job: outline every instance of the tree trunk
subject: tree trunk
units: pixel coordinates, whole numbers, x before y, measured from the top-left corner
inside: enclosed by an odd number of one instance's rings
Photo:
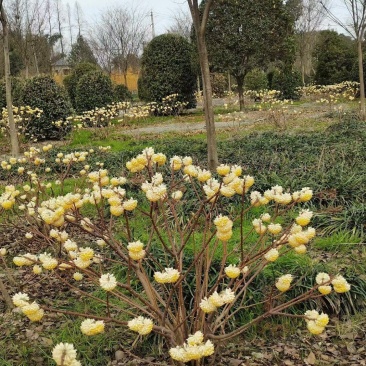
[[[236,78],[238,87],[239,101],[240,111],[243,111],[244,109],[245,104],[244,97],[244,78],[242,77],[238,77]]]
[[[231,75],[229,71],[228,74],[228,91],[231,92],[232,91],[231,88]]]
[[[358,47],[358,60],[359,72],[360,92],[360,112],[362,120],[365,121],[366,114],[365,105],[365,90],[364,79],[363,62],[362,43],[362,39],[358,39],[357,41]]]
[[[203,90],[203,103],[205,118],[207,138],[208,160],[208,166],[210,170],[215,170],[218,164],[218,159],[217,146],[212,99],[212,88],[211,84],[208,57],[205,36],[206,27],[210,8],[212,4],[213,0],[207,0],[207,1],[201,18],[200,13],[198,4],[198,0],[187,0],[190,10],[195,30],[202,78]]]
[[[9,41],[8,26],[7,19],[3,4],[3,0],[0,3],[0,15],[3,31],[3,39],[4,57],[5,73],[6,95],[7,108],[8,116],[9,130],[11,146],[11,151],[12,155],[16,157],[19,156],[19,144],[17,130],[14,119],[12,105],[11,75],[10,72],[9,46]]]
[[[204,35],[200,35],[198,38],[199,55],[201,71],[202,75],[203,93],[203,97],[206,127],[207,138],[208,158],[208,166],[210,170],[215,170],[218,164],[218,158],[216,136],[215,128],[213,107],[212,100],[212,88],[211,84],[207,49],[205,40]]]

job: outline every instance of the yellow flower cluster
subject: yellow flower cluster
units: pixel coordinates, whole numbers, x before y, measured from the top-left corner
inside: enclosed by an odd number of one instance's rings
[[[59,343],[53,348],[52,353],[52,357],[53,359],[56,363],[56,365],[65,366],[81,366],[81,364],[77,359],[76,361],[77,354],[76,350],[74,348],[73,344],[65,343]]]
[[[264,258],[269,262],[273,262],[277,260],[279,256],[279,253],[277,249],[275,248],[271,248],[270,250],[265,253]]]
[[[26,254],[21,255],[13,258],[13,263],[17,266],[21,267],[22,266],[30,266],[38,262],[38,256],[30,253],[26,253]]]
[[[306,246],[310,241],[312,239],[315,237],[316,233],[315,229],[311,227],[308,227],[305,231],[302,226],[295,224],[290,228],[290,233],[287,238],[288,243],[297,253],[302,254],[306,252],[307,250]]]
[[[279,291],[284,292],[288,291],[291,286],[291,283],[293,279],[293,277],[291,274],[287,274],[278,278],[275,285]]]
[[[141,335],[146,335],[150,333],[153,329],[153,322],[151,319],[140,316],[138,317],[133,319],[129,321],[128,320],[128,325],[129,329],[140,334]]]
[[[116,288],[117,284],[117,281],[114,275],[112,274],[107,273],[102,275],[99,280],[100,285],[106,292],[112,291]]]
[[[95,335],[104,332],[105,325],[103,320],[101,320],[89,319],[89,318],[84,320],[81,324],[80,328],[82,333],[89,336]]]
[[[174,283],[178,281],[180,274],[181,273],[177,270],[172,268],[165,268],[164,272],[155,272],[154,275],[154,279],[159,283],[165,284],[166,283]]]
[[[214,224],[216,227],[217,232],[216,233],[217,238],[225,242],[229,240],[232,236],[233,232],[232,231],[233,223],[231,219],[229,217],[220,215],[214,219]]]
[[[14,206],[16,197],[20,195],[20,191],[16,189],[13,185],[9,185],[5,187],[5,189],[4,193],[0,195],[0,205],[3,209],[8,210],[12,208]]]
[[[323,314],[325,313],[320,314],[315,310],[310,310],[305,312],[304,316],[307,323],[307,327],[310,333],[315,334],[313,335],[318,335],[322,333],[329,322],[329,317],[327,314]]]
[[[248,175],[241,178],[240,177],[242,173],[242,169],[240,166],[236,165],[231,166],[222,164],[217,168],[217,172],[222,178],[222,183],[220,189],[220,194],[226,197],[231,197],[236,194],[242,195],[242,194],[247,192],[251,187],[254,183],[254,178]]]
[[[313,212],[309,210],[304,210],[300,211],[299,215],[295,220],[297,224],[301,226],[305,226],[309,224],[311,219],[313,215]]]
[[[206,313],[210,313],[216,311],[218,307],[220,307],[226,304],[232,303],[235,299],[235,293],[229,288],[219,293],[215,292],[207,298],[207,297],[201,300],[200,305],[199,305],[202,311]]]
[[[224,271],[228,277],[233,279],[237,278],[240,274],[240,268],[231,264],[229,266],[225,267]]]
[[[262,195],[260,192],[256,191],[251,192],[251,204],[255,207],[268,204],[270,201],[274,201],[276,203],[284,205],[290,204],[292,202],[305,202],[311,199],[313,194],[312,190],[307,187],[304,188],[300,191],[296,191],[292,193],[284,192],[283,187],[277,185],[271,188],[270,190],[266,190]]]
[[[199,331],[194,334],[189,336],[186,342],[183,346],[172,347],[169,351],[170,356],[175,360],[181,362],[187,362],[195,360],[199,360],[204,357],[208,357],[214,353],[214,347],[213,343],[208,339],[205,343],[203,333]]]
[[[163,178],[161,174],[157,173],[152,177],[151,182],[147,181],[143,183],[141,187],[142,191],[146,194],[147,199],[151,202],[156,202],[166,197],[167,189],[166,185],[163,182]]]
[[[134,242],[130,242],[127,247],[127,248],[129,251],[129,257],[134,260],[140,260],[144,258],[146,254],[146,251],[143,249],[144,245],[141,241],[138,241]]]
[[[56,268],[58,265],[58,261],[49,254],[48,253],[44,253],[39,255],[39,260],[44,268],[48,270],[52,270]]]
[[[19,292],[14,295],[13,294],[12,300],[13,304],[22,311],[23,314],[27,316],[30,321],[35,322],[39,321],[43,318],[44,314],[44,310],[40,308],[40,306],[35,302],[29,303],[29,297],[27,294]]]
[[[343,276],[339,275],[337,275],[331,282],[331,283],[333,286],[334,291],[338,293],[344,293],[350,291],[351,286],[350,285]]]

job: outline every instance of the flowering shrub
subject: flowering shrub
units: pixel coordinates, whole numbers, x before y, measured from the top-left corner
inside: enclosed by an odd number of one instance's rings
[[[117,103],[113,103],[104,107],[98,108],[92,109],[94,110],[84,112],[80,115],[75,117],[74,120],[77,123],[81,123],[81,127],[105,127],[109,126],[112,120],[120,116],[121,111],[126,111],[130,106],[130,102],[119,102]]]
[[[318,103],[321,103],[329,105],[331,111],[335,105],[341,101],[350,101],[354,100],[359,93],[359,83],[346,81],[341,83],[332,85],[313,85],[302,87],[298,89],[300,94],[303,99],[307,99],[314,100]]]
[[[164,339],[173,361],[200,365],[205,357],[214,356],[217,345],[245,332],[249,327],[274,315],[286,316],[290,307],[305,301],[325,296],[332,292],[343,293],[350,290],[350,286],[341,275],[319,273],[314,280],[314,285],[292,299],[286,294],[303,280],[285,272],[273,279],[270,290],[265,293],[263,312],[247,322],[238,324],[232,321],[238,312],[245,312],[253,306],[248,294],[256,279],[265,268],[291,251],[304,255],[316,233],[309,225],[313,214],[300,206],[312,198],[312,190],[306,187],[291,193],[277,185],[263,192],[252,190],[255,178],[244,174],[240,166],[220,165],[214,173],[193,164],[192,157],[173,156],[170,160],[163,154],[148,148],[127,163],[128,174],[112,177],[105,168],[93,171],[86,169],[80,172],[83,178],[75,191],[55,195],[37,173],[30,173],[30,183],[18,188],[9,184],[0,198],[0,215],[12,212],[28,222],[26,237],[30,240],[40,240],[48,245],[44,253],[19,253],[12,259],[16,266],[29,267],[44,280],[52,276],[102,305],[105,311],[101,314],[71,312],[84,318],[79,331],[88,336],[99,334],[113,323],[128,328],[142,337],[154,332]],[[68,311],[50,307],[35,301],[31,294],[20,292],[13,295],[13,303],[31,321],[39,322],[50,312],[69,313]],[[329,322],[328,315],[313,309],[298,317],[303,318],[311,334],[321,334]],[[85,163],[88,152],[75,152],[58,158],[66,171],[71,164]],[[70,357],[70,365],[77,355],[71,345],[64,344],[54,347],[53,354],[56,364],[62,355]],[[75,286],[76,281],[83,281],[90,288],[100,288],[106,296],[98,297]],[[88,245],[81,243],[79,238],[73,236],[76,229],[88,236]],[[28,155],[28,159],[40,158],[41,151]],[[254,207],[258,213],[248,221],[248,216]],[[210,269],[219,260],[219,271],[214,272]],[[19,169],[16,161],[10,164],[10,169]],[[231,204],[235,196],[240,204]]]

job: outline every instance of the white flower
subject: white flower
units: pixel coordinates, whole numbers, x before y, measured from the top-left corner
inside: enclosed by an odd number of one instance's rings
[[[102,275],[99,280],[100,284],[101,287],[106,291],[113,291],[117,285],[117,282],[115,276],[112,274],[107,273],[107,274]]]

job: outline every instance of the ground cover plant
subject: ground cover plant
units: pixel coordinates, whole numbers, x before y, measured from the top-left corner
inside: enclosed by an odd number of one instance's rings
[[[314,190],[314,199],[305,207],[313,211],[323,211],[315,215],[315,223],[322,231],[332,232],[328,227],[330,217],[334,218],[334,235],[321,241],[315,238],[314,251],[309,260],[305,256],[279,251],[280,256],[275,262],[267,264],[267,269],[246,288],[250,299],[253,294],[260,305],[256,306],[249,301],[251,312],[236,313],[225,329],[233,329],[240,324],[246,324],[263,311],[261,292],[251,291],[251,287],[269,289],[281,273],[292,273],[301,285],[292,287],[284,296],[289,298],[293,296],[301,296],[313,286],[317,272],[328,272],[336,274],[340,271],[352,283],[351,292],[340,296],[328,296],[325,302],[319,299],[303,308],[297,307],[289,314],[302,317],[307,309],[313,308],[333,315],[351,313],[361,309],[364,297],[364,285],[362,281],[362,266],[357,266],[344,252],[352,249],[352,255],[362,258],[363,254],[362,249],[358,244],[361,240],[363,220],[360,215],[363,211],[350,208],[358,202],[362,207],[363,197],[358,185],[364,178],[362,171],[362,162],[364,158],[363,127],[352,115],[349,120],[340,125],[333,120],[330,124],[334,126],[327,131],[295,133],[290,131],[239,135],[235,138],[227,138],[225,131],[220,136],[221,142],[222,160],[232,166],[237,162],[244,167],[246,175],[256,175],[255,189],[263,192],[269,187],[280,185],[292,190],[304,186],[311,185]],[[169,137],[141,136],[137,139],[123,135],[123,130],[117,135],[118,126],[106,127],[106,144],[117,136],[123,136],[122,140],[115,141],[110,150],[106,147],[99,150],[96,145],[100,142],[90,143],[99,135],[88,129],[81,129],[78,133],[88,133],[88,149],[82,149],[75,144],[70,155],[69,147],[50,148],[45,145],[45,152],[33,152],[29,158],[32,163],[8,161],[2,165],[2,179],[15,183],[18,190],[22,190],[27,176],[29,188],[27,201],[39,188],[44,194],[38,205],[47,197],[56,196],[65,196],[76,188],[87,189],[87,176],[91,169],[98,169],[108,168],[110,177],[120,177],[124,166],[145,146],[154,142],[157,151],[164,151],[170,156],[178,155],[185,156],[189,147],[195,161],[205,161],[205,144],[199,133],[177,140],[176,136]],[[70,232],[70,238],[75,238],[79,248],[91,246],[95,253],[109,259],[91,266],[99,276],[94,273],[85,275],[82,282],[75,282],[67,270],[61,273],[64,282],[70,281],[76,285],[76,291],[72,290],[80,305],[69,307],[64,297],[59,295],[60,299],[54,299],[52,289],[58,282],[51,282],[48,295],[51,301],[40,301],[39,305],[49,307],[61,305],[61,310],[67,312],[74,311],[90,315],[91,309],[97,317],[105,317],[107,297],[105,290],[98,288],[103,269],[115,276],[118,282],[126,278],[129,268],[122,270],[113,262],[118,259],[106,249],[93,244],[95,235],[88,232],[70,222],[65,230]],[[120,349],[118,344],[110,343],[107,339],[113,337],[113,331],[124,333],[125,327],[112,327],[110,323],[105,322],[105,333],[85,340],[80,330],[80,321],[74,323],[69,332],[63,331],[59,336],[47,326],[49,341],[43,340],[39,343],[43,350],[39,363],[52,364],[50,352],[58,342],[73,343],[78,352],[78,358],[83,364],[104,357],[91,348],[98,344],[99,350],[103,349],[103,343],[108,344],[107,349]],[[122,225],[126,213],[132,235],[141,235],[140,242],[151,242],[149,249],[143,261],[150,263],[148,276],[152,279],[155,272],[164,272],[164,268],[169,268],[170,262],[158,268],[152,259],[154,255],[162,255],[158,237],[151,238],[146,231],[148,214],[137,223],[133,225],[134,217],[141,213],[137,208],[131,213],[124,212],[121,216],[114,216],[107,198],[103,197],[104,205],[99,203],[100,208],[96,222],[97,229],[101,230],[103,222],[115,222],[114,230],[120,233],[113,240],[128,246],[126,223]],[[244,216],[245,225],[237,225],[240,220],[238,212],[240,205],[240,195],[235,194],[232,198],[221,197],[217,204],[217,211],[222,210],[223,215],[237,218],[233,225],[233,235],[227,244],[228,251],[234,251],[228,258],[226,268],[236,264],[239,268],[240,250],[234,246],[240,242],[240,226],[252,243],[258,235],[251,222],[265,213],[261,207],[254,208]],[[155,216],[161,230],[166,226],[163,216],[163,200],[170,201],[176,207],[182,207],[180,213],[189,220],[189,212],[195,208],[199,201],[194,190],[190,189],[190,183],[179,179],[183,173],[176,171],[171,178],[164,178],[168,191],[176,184],[182,184],[183,197],[181,201],[175,200],[169,195],[159,203],[151,204]],[[25,234],[32,231],[30,227],[20,229],[23,245],[23,253],[28,252],[32,254],[44,252],[50,243],[57,251],[61,244],[53,239],[44,240],[47,235],[46,225],[35,222],[37,234],[27,240]],[[128,174],[129,182],[122,187],[139,202],[138,206],[141,211],[148,211],[149,203],[146,199],[146,193],[141,192],[139,187],[144,181],[142,173]],[[196,232],[192,243],[189,239],[185,250],[189,255],[182,265],[183,270],[189,268],[189,263],[195,263],[195,246],[202,242],[204,236]],[[137,342],[135,352],[150,355],[160,351],[152,351],[152,344],[156,343],[156,338],[149,336],[143,343]],[[77,220],[81,220],[85,216],[93,219],[97,218],[96,205],[89,202],[81,210]],[[22,315],[17,314],[18,330],[25,326],[40,336],[40,322],[30,326]],[[223,251],[218,249],[217,256],[212,259],[212,281],[220,276],[220,261]],[[351,221],[339,232],[340,215],[347,219],[352,216],[345,214],[345,209],[354,210],[353,218],[359,219],[356,223]],[[228,281],[238,282],[246,278],[242,272],[237,279],[228,279],[222,270],[222,279],[218,286],[218,295]],[[122,306],[120,301],[113,302],[111,295],[109,301],[112,316],[121,317],[126,324],[131,319],[112,309],[113,306]],[[4,258],[13,273],[14,265],[10,261],[17,253],[14,248],[5,244],[9,252]],[[40,279],[31,271],[34,264],[29,267],[22,267],[16,278],[21,282],[25,274]],[[68,322],[66,316],[56,317],[46,311],[45,322]],[[299,213],[291,209],[288,213],[288,218],[278,219],[283,228]],[[77,295],[78,290],[89,292],[99,300],[88,299],[82,294]],[[193,287],[190,274],[182,274],[183,282]],[[100,364],[105,364],[116,356],[107,352]],[[134,342],[133,332],[122,348],[123,351]],[[179,280],[174,284],[160,285],[168,290],[178,287]],[[33,292],[33,287],[23,283],[22,290],[29,293]],[[45,290],[44,285],[33,294],[32,301]],[[22,176],[18,171],[19,166],[24,164],[24,173],[31,171],[29,175]],[[290,328],[296,324],[304,329],[304,322],[296,323],[292,316]],[[213,218],[211,214],[210,231],[215,239]],[[45,186],[40,188],[34,184],[37,179],[41,182],[45,181]],[[272,243],[263,239],[264,248],[269,249]],[[182,169],[194,170],[195,164],[188,164],[189,169],[183,164]],[[328,266],[316,258],[325,258],[331,262]],[[157,167],[166,175],[171,168]],[[139,289],[138,282],[131,277],[131,284]],[[220,316],[220,310],[206,317]],[[43,268],[44,283],[49,276]],[[262,156],[257,156],[258,146],[263,152]],[[226,358],[226,350],[222,350],[221,359]],[[327,335],[332,334],[332,324],[327,331]],[[167,235],[162,237],[164,242],[170,240]],[[348,142],[350,138],[355,142],[351,147]],[[168,347],[167,343],[161,343],[161,347]],[[51,183],[60,177],[58,184]],[[42,154],[48,156],[44,163]],[[108,136],[108,129],[115,132]],[[88,278],[95,280],[88,285]],[[354,245],[345,246],[341,243],[349,243]],[[206,217],[196,225],[203,224]],[[353,237],[351,231],[357,228]],[[159,292],[163,297],[165,289]],[[153,286],[161,286],[153,281]],[[146,180],[152,183],[151,176]],[[181,225],[188,223],[183,219]],[[236,311],[236,307],[232,306],[231,310]],[[195,177],[191,177],[191,182],[195,181]],[[208,338],[205,332],[205,344]],[[91,190],[92,195],[98,190]],[[254,329],[265,329],[258,326]],[[188,203],[195,199],[192,205]],[[280,365],[282,359],[277,359]],[[44,227],[40,230],[37,225]],[[332,191],[336,187],[336,192]]]

